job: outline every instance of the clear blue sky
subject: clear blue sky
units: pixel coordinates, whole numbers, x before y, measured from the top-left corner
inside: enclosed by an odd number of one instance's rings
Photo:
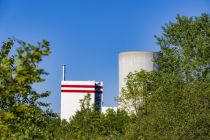
[[[114,98],[118,95],[118,53],[122,51],[141,50],[154,51],[158,51],[159,47],[155,43],[154,35],[161,35],[161,26],[169,21],[174,21],[176,14],[191,16],[197,16],[204,12],[210,12],[210,0],[82,0],[0,0],[0,41],[3,42],[9,37],[14,37],[32,43],[45,39],[51,42],[52,53],[50,57],[46,57],[40,67],[45,68],[50,74],[47,78],[46,82],[35,87],[38,91],[50,90],[52,94],[46,101],[52,103],[52,107],[55,112],[60,112],[60,92],[61,70],[61,64],[67,64],[67,80],[95,80],[104,82],[104,99],[105,105],[116,105]]]

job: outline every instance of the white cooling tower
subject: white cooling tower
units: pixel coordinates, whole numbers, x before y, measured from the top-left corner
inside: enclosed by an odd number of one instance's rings
[[[157,70],[158,68],[158,67],[153,61],[154,58],[158,57],[159,53],[158,52],[154,52],[136,51],[131,51],[129,52],[123,52],[119,54],[119,96],[121,91],[121,90],[124,86],[125,88],[126,83],[125,79],[127,75],[131,72],[133,72],[143,70],[150,71]]]

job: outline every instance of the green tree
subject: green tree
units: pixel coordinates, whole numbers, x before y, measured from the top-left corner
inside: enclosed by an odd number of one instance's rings
[[[145,139],[210,139],[210,76],[209,78],[210,70],[210,17],[207,13],[197,17],[189,17],[177,16],[175,23],[170,22],[162,27],[163,33],[160,37],[156,37],[157,41],[161,48],[160,51],[161,56],[154,61],[161,67],[158,72],[139,72],[129,75],[127,87],[125,90],[126,96],[123,94],[122,99],[129,101],[140,97],[144,97],[137,110],[139,112],[134,120],[134,126],[138,123],[139,127],[131,127],[133,135],[138,134],[140,138]],[[128,85],[136,85],[132,87]],[[133,92],[135,88],[135,93]]]
[[[161,48],[162,57],[158,58],[157,62],[160,66],[161,71],[169,73],[169,72],[176,73],[174,72],[182,73],[183,78],[187,81],[191,81],[197,79],[205,79],[209,76],[210,68],[210,60],[209,56],[210,52],[210,39],[209,35],[210,31],[210,26],[209,24],[210,20],[208,14],[203,14],[198,17],[183,17],[178,15],[176,19],[177,20],[176,24],[171,22],[162,27],[163,31],[163,35],[159,37],[156,37],[159,44]]]
[[[142,71],[128,74],[126,80],[126,87],[121,89],[121,96],[117,99],[121,108],[125,109],[129,114],[133,114],[137,115],[140,113],[139,110],[143,109],[146,104],[146,103],[143,102],[146,101],[147,95],[147,93],[151,86],[150,81],[148,78],[150,77],[150,73],[143,70]]]
[[[45,114],[41,107],[46,107],[49,105],[38,100],[45,97],[49,96],[49,90],[43,93],[39,93],[35,91],[32,87],[33,84],[42,82],[45,80],[42,76],[47,74],[44,70],[39,68],[38,65],[42,60],[43,56],[48,56],[50,53],[49,42],[45,41],[45,40],[37,45],[37,46],[29,44],[19,40],[13,39],[8,39],[2,46],[0,52],[0,112],[0,121],[1,127],[0,131],[4,131],[4,138],[17,139],[33,139],[40,138],[44,137],[44,132],[41,131],[42,127],[46,125],[44,114]],[[6,126],[3,125],[6,124]]]
[[[71,131],[69,132],[70,134],[70,139],[86,139],[84,140],[96,139],[97,136],[100,136],[97,133],[101,126],[100,122],[102,121],[102,117],[100,113],[96,111],[94,105],[90,104],[90,100],[91,100],[90,94],[89,94],[83,98],[80,102],[81,103],[80,108],[72,118],[70,118],[70,127]]]
[[[160,134],[165,132],[162,136],[166,138],[171,137],[175,139],[209,139],[210,125],[210,111],[209,107],[210,95],[210,79],[209,75],[210,69],[210,16],[207,14],[203,14],[198,17],[183,17],[178,15],[176,19],[176,23],[171,22],[163,27],[163,35],[159,37],[156,37],[161,49],[161,56],[155,61],[160,65],[160,70],[156,77],[162,82],[154,81],[159,84],[154,85],[155,89],[153,94],[157,95],[151,102],[154,100],[161,106],[157,109],[163,119],[165,115],[165,120],[159,118],[158,120],[163,121],[162,126],[166,125]],[[156,109],[153,104],[151,109]]]
[[[95,110],[98,110],[94,107],[95,106],[90,104],[90,96],[88,95],[82,100],[81,101],[81,108],[77,112],[70,120],[70,129],[68,138],[71,139],[81,139],[90,140],[88,139],[95,140],[118,139],[119,139],[124,135],[125,131],[125,126],[130,122],[130,118],[126,112],[122,110],[120,110],[114,111],[113,109],[109,109],[106,113],[101,113],[97,111]]]

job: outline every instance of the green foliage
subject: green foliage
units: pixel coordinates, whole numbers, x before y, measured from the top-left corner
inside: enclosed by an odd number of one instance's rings
[[[101,140],[108,139],[118,139],[121,135],[125,133],[125,125],[129,122],[129,118],[130,119],[128,115],[125,111],[121,110],[114,111],[113,109],[109,109],[104,115],[104,113],[96,112],[95,107],[90,105],[90,95],[87,95],[81,102],[81,108],[76,114],[73,118],[70,119],[70,134],[69,138],[72,139],[88,139],[86,140],[93,139]]]
[[[32,88],[32,84],[42,82],[45,80],[40,76],[48,74],[42,69],[38,69],[38,65],[41,61],[43,56],[46,56],[50,54],[49,46],[49,42],[45,41],[41,42],[43,43],[38,43],[38,46],[33,46],[35,45],[28,44],[22,41],[17,41],[13,39],[9,39],[6,43],[4,43],[0,52],[0,94],[1,92],[0,99],[0,107],[5,110],[10,110],[10,107],[19,105],[20,104],[37,105],[35,104],[42,105],[46,105],[38,101],[39,98],[47,97],[49,94],[48,90],[44,93],[40,94],[33,90]],[[19,46],[16,50],[17,53],[13,54],[11,54],[11,50],[15,45],[19,45]]]
[[[175,72],[182,73],[183,78],[189,81],[200,78],[207,78],[210,71],[210,65],[209,67],[210,57],[209,58],[210,50],[210,24],[210,18],[208,14],[203,14],[199,17],[182,17],[178,15],[176,24],[171,22],[162,27],[163,31],[163,35],[159,37],[156,37],[159,44],[161,48],[162,57],[161,57],[156,61],[160,66],[161,71],[168,73],[170,72],[175,73]]]
[[[32,139],[45,138],[45,132],[43,129],[47,124],[45,114],[40,107],[47,106],[49,105],[38,100],[45,97],[49,96],[49,92],[39,93],[32,89],[32,84],[42,82],[45,80],[41,76],[47,74],[43,69],[39,69],[38,65],[42,60],[43,56],[48,56],[50,53],[49,42],[45,41],[38,43],[38,46],[31,45],[19,40],[11,39],[4,43],[0,51],[0,120],[1,130],[0,136],[4,139]],[[15,52],[12,50],[16,50]]]
[[[121,107],[131,114],[133,113],[137,115],[139,112],[139,110],[144,108],[144,103],[142,103],[146,100],[143,98],[147,98],[147,93],[148,91],[151,87],[151,82],[148,78],[150,77],[150,73],[146,72],[143,69],[142,71],[134,73],[130,73],[127,75],[126,82],[126,88],[122,88],[121,92],[121,96],[118,99],[119,102]]]
[[[163,35],[157,38],[157,43],[161,46],[160,57],[155,60],[155,61],[160,67],[159,71],[155,72],[145,72],[143,71],[128,75],[127,86],[124,90],[121,98],[126,101],[135,101],[136,97],[144,99],[139,104],[140,107],[137,108],[138,113],[135,115],[134,124],[130,127],[132,130],[133,136],[138,135],[134,138],[149,139],[210,139],[210,76],[209,78],[210,66],[210,18],[208,14],[203,14],[199,17],[191,18],[177,16],[177,22],[173,23],[171,22],[162,27],[163,29]],[[130,108],[136,108],[133,104]],[[134,127],[137,123],[139,127]]]

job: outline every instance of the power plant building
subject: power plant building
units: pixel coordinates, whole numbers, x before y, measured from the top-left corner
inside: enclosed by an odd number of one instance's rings
[[[75,115],[76,113],[80,108],[80,101],[88,94],[90,94],[91,99],[90,101],[90,105],[95,104],[99,112],[101,112],[101,108],[103,89],[103,82],[87,81],[66,81],[65,78],[65,67],[63,67],[63,79],[61,82],[61,119],[65,119],[68,121],[70,118],[71,117]]]
[[[91,99],[90,104],[91,106],[92,104],[96,105],[99,112],[107,112],[105,111],[109,109],[113,109],[116,111],[118,107],[108,107],[102,106],[103,90],[103,82],[87,81],[66,81],[65,78],[65,64],[63,67],[63,78],[61,82],[61,119],[65,119],[68,121],[70,117],[74,116],[76,113],[80,108],[80,101],[88,94],[90,94]],[[154,63],[154,61],[153,60],[159,56],[159,52],[133,51],[129,51],[127,52],[123,52],[119,54],[119,95],[120,97],[121,89],[126,87],[126,78],[129,73],[132,72],[143,70],[147,71],[151,71],[158,70],[158,65]]]
[[[90,94],[91,101],[90,99],[90,105],[95,104],[98,108],[99,113],[101,110],[101,104],[103,88],[103,84],[102,82],[88,81],[62,81],[61,84],[61,119],[64,119],[69,120],[69,118],[76,114],[76,110],[77,112],[80,108],[80,101],[88,94]]]
[[[152,61],[159,56],[159,54],[158,52],[154,52],[138,51],[129,51],[127,52],[121,52],[119,55],[119,94],[120,96],[121,89],[126,86],[126,81],[125,79],[130,72],[141,71],[139,70],[151,71],[156,70],[158,69],[158,65],[157,65]]]

